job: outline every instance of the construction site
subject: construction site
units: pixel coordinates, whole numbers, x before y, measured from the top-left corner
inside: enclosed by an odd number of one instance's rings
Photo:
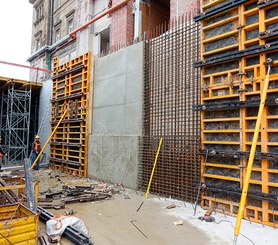
[[[0,244],[74,244],[127,245],[238,244],[274,245],[278,243],[278,0],[28,0],[33,9],[32,36],[23,38],[31,39],[31,53],[27,59],[29,66],[0,60],[0,65],[18,67],[29,70],[29,80],[0,76]]]

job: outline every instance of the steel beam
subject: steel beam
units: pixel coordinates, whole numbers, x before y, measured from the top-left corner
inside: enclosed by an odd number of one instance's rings
[[[83,245],[93,245],[94,243],[91,239],[90,237],[83,233],[70,226],[68,226],[65,230],[63,234],[65,237],[75,244],[78,245],[82,244]],[[54,216],[54,215],[42,208],[43,207],[38,206],[37,209],[38,212],[40,212],[40,220],[44,222],[45,223]]]

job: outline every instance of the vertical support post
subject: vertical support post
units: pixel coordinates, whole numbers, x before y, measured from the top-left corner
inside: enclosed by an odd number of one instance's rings
[[[142,29],[141,26],[141,19],[140,2],[142,1],[138,0],[135,0],[135,10],[134,17],[135,15],[134,31],[134,39],[139,38],[141,34]]]
[[[33,183],[31,174],[29,168],[30,164],[29,161],[31,161],[27,158],[25,158],[24,161],[24,166],[25,178],[27,193],[28,201],[30,209],[35,213],[37,213],[37,207],[35,197],[34,185]]]
[[[39,190],[39,181],[36,181],[34,185],[35,189],[35,201],[38,206],[38,202]]]
[[[152,180],[156,166],[156,165],[160,151],[160,150],[162,143],[163,139],[161,137],[160,140],[156,155],[152,171],[148,186],[145,196],[145,199],[149,198],[148,197],[149,192],[152,181]]]
[[[29,157],[28,156],[28,146],[29,142],[30,128],[30,121],[31,115],[30,117],[31,111],[31,106],[32,92],[32,88],[30,85],[29,90],[28,97],[28,101],[25,102],[28,102],[28,112],[26,112],[29,116],[26,118],[27,124],[26,123],[27,129],[27,135],[26,133],[25,131],[26,139],[26,145],[25,158]]]
[[[237,238],[240,232],[240,229],[242,220],[244,213],[249,185],[250,179],[251,177],[254,160],[256,150],[261,123],[263,112],[264,111],[267,94],[268,87],[270,78],[271,60],[268,60],[268,72],[264,82],[264,85],[263,90],[261,94],[261,99],[255,129],[252,144],[248,162],[247,167],[246,176],[245,176],[243,188],[239,207],[236,224],[234,232],[234,244],[238,243],[237,242]]]
[[[48,139],[43,147],[35,160],[30,168],[33,169],[36,164],[44,150],[48,144],[54,134],[58,128],[60,124],[64,118],[68,110],[67,108],[64,112],[64,114],[62,116],[54,129]]]

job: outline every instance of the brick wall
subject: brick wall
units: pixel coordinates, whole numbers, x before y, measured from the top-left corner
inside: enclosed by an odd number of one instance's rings
[[[200,5],[200,0],[171,0],[171,4],[170,8],[171,14],[171,19],[182,15],[187,12],[192,12],[194,16],[195,15],[198,13],[199,13]]]
[[[130,1],[125,5],[111,14],[111,31],[110,35],[111,39],[111,47],[113,47],[120,44],[131,44],[133,40],[134,34],[134,21],[132,12],[133,8],[133,1]],[[122,2],[122,0],[113,0],[112,3],[113,6],[120,2]]]

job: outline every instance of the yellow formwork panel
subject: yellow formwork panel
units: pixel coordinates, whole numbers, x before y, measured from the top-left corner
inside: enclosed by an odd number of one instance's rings
[[[39,215],[34,213],[27,208],[21,204],[15,205],[0,206],[0,231],[3,235],[7,237],[12,244],[38,244],[38,229]],[[0,236],[0,244],[11,244],[7,240]]]
[[[52,105],[52,130],[61,117],[65,109],[68,108],[68,112],[65,118],[53,136],[50,148],[50,161],[52,168],[60,170],[70,174],[74,174],[83,177],[87,177],[87,153],[88,137],[87,133],[88,127],[89,103],[90,83],[91,53],[87,53],[69,61],[64,64],[60,65],[59,58],[54,59],[53,63],[54,67],[53,78]]]
[[[277,49],[272,49],[273,45],[276,45],[278,28],[278,3],[271,4],[265,7],[261,7],[256,0],[251,0],[202,20],[202,58],[203,62],[202,73],[202,89],[201,93],[202,107],[201,117],[202,137],[202,147],[204,151],[209,150],[209,154],[206,165],[204,161],[206,157],[202,158],[201,170],[203,181],[207,187],[202,196],[201,203],[203,207],[211,207],[229,214],[236,215],[250,150],[255,126],[263,81],[266,75],[266,67],[264,63],[268,57],[273,59],[273,63],[267,99],[267,104],[263,117],[257,149],[256,158],[250,183],[248,206],[245,212],[245,218],[257,222],[274,226],[278,221],[278,131],[278,54]],[[224,1],[203,0],[203,11],[211,9]],[[205,64],[216,58],[231,56],[222,62]],[[245,56],[245,50],[257,50],[263,47],[262,52],[250,52]],[[233,55],[239,53],[243,55],[233,59]]]

